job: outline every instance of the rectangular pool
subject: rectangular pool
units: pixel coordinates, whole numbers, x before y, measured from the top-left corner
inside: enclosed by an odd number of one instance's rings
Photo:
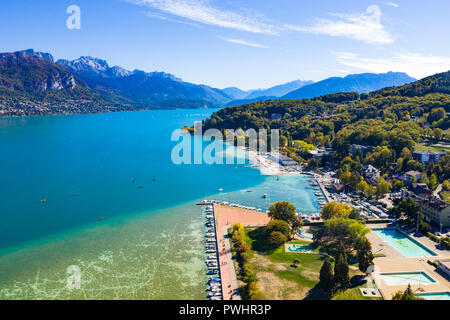
[[[437,255],[419,243],[395,229],[391,228],[386,228],[382,229],[373,229],[373,232],[399,252],[402,256],[410,258],[435,256]]]
[[[388,273],[380,274],[380,276],[385,283],[390,286],[407,285],[409,284],[414,285],[425,285],[437,282],[429,276],[423,272],[412,272],[410,273]]]
[[[421,298],[423,298],[427,300],[450,300],[450,294],[449,292],[446,292],[442,293],[434,293],[420,294],[416,295]]]

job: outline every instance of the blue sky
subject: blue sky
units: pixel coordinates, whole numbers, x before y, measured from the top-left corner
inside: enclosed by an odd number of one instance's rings
[[[450,4],[449,0],[433,0],[426,3],[418,0],[369,1],[363,0],[240,0],[53,0],[1,0],[0,5],[0,52],[9,52],[30,48],[51,53],[57,58],[73,59],[86,55],[103,58],[111,65],[119,65],[129,70],[160,71],[171,73],[187,81],[221,88],[235,86],[244,89],[264,88],[298,79],[319,81],[328,77],[367,72],[403,71],[416,78],[450,70],[450,44],[448,40]],[[81,8],[81,30],[70,30],[66,27],[67,7],[74,4]]]

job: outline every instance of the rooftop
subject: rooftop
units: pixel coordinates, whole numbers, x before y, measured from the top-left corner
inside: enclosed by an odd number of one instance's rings
[[[447,153],[443,152],[438,152],[430,150],[426,150],[428,151],[418,152],[414,152],[414,154],[421,155],[444,155]]]
[[[436,209],[436,210],[441,211],[447,208],[450,204],[432,195],[424,194],[420,194],[422,195],[417,195],[416,198],[417,202],[423,205]]]
[[[422,174],[421,172],[417,171],[409,171],[404,174],[406,175],[413,176],[417,176]]]
[[[367,173],[375,173],[379,171],[378,169],[373,166],[369,164],[369,165],[364,166],[361,170]]]

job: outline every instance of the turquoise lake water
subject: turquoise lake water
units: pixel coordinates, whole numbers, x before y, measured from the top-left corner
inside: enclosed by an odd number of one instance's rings
[[[309,183],[304,176],[275,178],[261,175],[258,170],[247,165],[174,165],[171,160],[171,150],[177,143],[170,140],[173,130],[205,118],[215,110],[176,110],[172,111],[150,111],[125,113],[0,119],[0,165],[3,170],[0,179],[0,299],[204,299],[206,282],[203,248],[203,227],[201,210],[194,202],[203,199],[221,199],[266,209],[270,203],[281,200],[291,201],[303,213],[314,213],[320,210],[312,189],[305,188]],[[66,268],[71,265],[78,265],[81,270],[81,290],[68,290],[65,285],[67,277]],[[269,194],[269,199],[263,199],[263,194]]]
[[[409,258],[418,257],[427,257],[437,255],[432,252],[395,229],[391,229],[374,229],[373,232],[404,256]]]

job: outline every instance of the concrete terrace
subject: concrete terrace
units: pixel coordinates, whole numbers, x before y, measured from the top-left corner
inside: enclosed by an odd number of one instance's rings
[[[439,250],[438,245],[426,237],[414,235],[403,230],[409,237],[415,240],[425,247],[437,254],[437,256],[431,257],[406,258],[399,252],[373,232],[369,233],[367,237],[371,243],[374,254],[382,254],[386,257],[377,257],[374,261],[375,266],[374,279],[377,286],[385,299],[390,300],[395,293],[399,291],[405,291],[408,285],[388,285],[382,278],[381,274],[390,273],[409,273],[424,272],[433,279],[435,283],[425,285],[423,284],[411,284],[412,290],[416,293],[437,293],[450,291],[450,283],[447,277],[443,274],[434,266],[429,264],[428,261],[444,260],[450,258],[450,251],[446,250]],[[379,228],[388,227],[388,224],[379,224],[375,225],[367,225],[371,228]]]

